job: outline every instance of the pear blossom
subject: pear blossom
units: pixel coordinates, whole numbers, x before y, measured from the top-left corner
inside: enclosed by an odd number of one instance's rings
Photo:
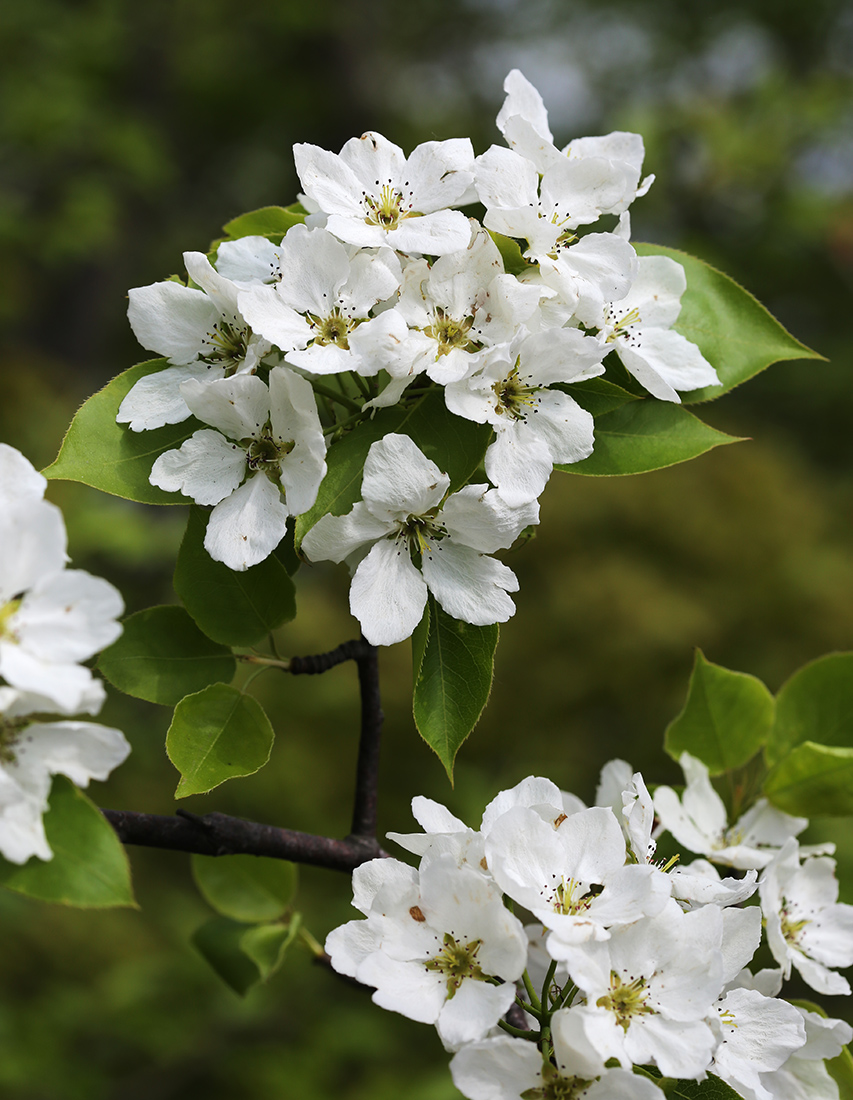
[[[657,843],[652,836],[654,821],[654,804],[640,772],[633,772],[628,762],[617,759],[606,763],[601,771],[595,798],[596,806],[610,806],[622,829],[630,856],[638,863],[653,863]]]
[[[385,646],[409,637],[420,621],[430,591],[447,614],[478,626],[507,620],[516,610],[508,593],[517,590],[518,583],[512,570],[487,554],[510,546],[525,526],[539,521],[536,502],[514,509],[485,484],[468,485],[445,499],[451,481],[408,437],[392,433],[371,445],[365,463],[361,500],[344,516],[325,515],[304,537],[301,548],[310,560],[357,561],[350,593],[350,607],[370,643]]]
[[[120,405],[116,421],[128,424],[132,431],[147,430],[181,422],[191,415],[180,389],[184,381],[221,379],[237,374],[254,373],[272,349],[268,341],[254,333],[241,315],[238,305],[239,286],[216,271],[202,253],[186,252],[184,258],[186,268],[197,289],[170,280],[129,290],[128,318],[135,335],[143,347],[169,359],[170,366],[145,376],[136,382]]]
[[[197,418],[213,427],[197,431],[177,449],[167,451],[155,461],[150,476],[151,483],[170,492],[180,491],[201,505],[214,505],[203,542],[210,556],[240,572],[267,558],[284,536],[288,517],[302,513],[312,506],[326,469],[326,447],[311,385],[286,367],[274,367],[269,376],[269,387],[258,377],[244,374],[208,383],[191,379],[182,384],[182,396]]]
[[[43,709],[44,697],[0,686],[0,854],[13,863],[22,864],[32,857],[50,861],[53,854],[47,841],[42,820],[47,809],[52,775],[63,774],[80,787],[86,787],[91,779],[105,780],[113,769],[125,760],[131,749],[122,733],[116,729],[85,721],[54,721],[42,719],[31,720],[28,716]]]
[[[824,1060],[836,1057],[853,1037],[853,1029],[844,1021],[823,1017],[817,1013],[795,1006],[804,1024],[806,1036],[805,1044],[794,1051],[779,1068],[759,1073],[760,1088],[764,1090],[775,1100],[838,1100],[840,1089],[827,1070]],[[762,1094],[758,1088],[751,1090],[741,1084],[739,1090],[746,1100],[761,1100]]]
[[[853,906],[836,902],[839,888],[835,873],[835,861],[827,857],[807,858],[801,865],[799,845],[791,837],[767,866],[759,886],[762,909],[766,921],[768,944],[786,979],[794,966],[811,987],[824,994],[850,994],[849,982],[831,968],[853,965]]]
[[[563,1042],[559,1026],[554,1027],[555,1064],[549,1061],[543,1062],[543,1056],[532,1043],[506,1036],[497,1036],[468,1044],[455,1054],[450,1065],[452,1078],[457,1089],[470,1100],[519,1100],[523,1097],[540,1097],[544,1100],[551,1098],[570,1097],[574,1100],[663,1100],[664,1094],[652,1081],[619,1068],[601,1069],[589,1075],[579,1066],[573,1050]]]
[[[326,229],[346,243],[368,248],[386,246],[403,252],[442,255],[466,247],[471,232],[465,215],[448,207],[475,201],[472,189],[474,159],[472,146],[468,138],[420,144],[407,159],[402,150],[378,133],[368,132],[345,143],[339,155],[310,144],[295,144],[294,151],[297,172],[307,197],[327,216]]]
[[[385,325],[381,319],[369,319],[370,312],[376,304],[392,297],[398,289],[402,275],[400,261],[391,249],[359,250],[354,256],[327,230],[297,225],[288,232],[280,247],[280,278],[272,285],[254,285],[238,294],[239,308],[251,326],[286,354],[288,363],[315,374],[329,374],[354,369],[365,375],[375,374],[380,367],[368,358],[358,355],[357,344],[371,328]]]
[[[628,924],[661,911],[670,896],[669,880],[662,873],[647,865],[626,865],[625,841],[616,818],[609,808],[596,807],[585,809],[552,822],[526,806],[516,806],[500,816],[488,832],[485,848],[486,861],[493,877],[506,894],[525,907],[552,932],[546,946],[553,959],[566,960],[565,945],[607,939],[613,926]]]
[[[515,982],[523,973],[527,941],[521,923],[504,907],[499,888],[470,866],[459,867],[451,856],[442,855],[424,861],[419,871],[392,859],[372,860],[355,869],[353,877],[354,905],[367,916],[367,921],[353,921],[332,931],[325,944],[335,970],[375,988],[374,1003],[412,1019],[435,1024],[442,1040],[450,1050],[484,1037],[515,1001]]]
[[[523,256],[539,265],[542,281],[560,294],[583,324],[593,324],[607,302],[619,300],[628,292],[637,270],[637,256],[627,240],[615,233],[589,233],[580,238],[575,230],[598,219],[602,207],[612,204],[623,191],[622,178],[614,185],[606,170],[602,178],[595,170],[607,163],[595,159],[572,161],[564,160],[540,177],[534,164],[508,149],[493,146],[476,161],[476,182],[478,193],[487,210],[483,224],[491,230],[529,242]]]
[[[654,798],[655,809],[662,827],[692,851],[716,862],[742,869],[759,869],[765,867],[786,841],[801,832],[808,823],[807,819],[791,816],[771,806],[765,798],[760,799],[733,825],[729,828],[725,805],[711,784],[707,767],[700,760],[684,752],[679,761],[688,782],[680,800],[671,787],[657,787]]]
[[[678,390],[687,391],[720,383],[717,373],[702,355],[697,346],[672,329],[681,309],[681,298],[686,288],[686,277],[682,266],[667,256],[639,257],[637,275],[626,295],[618,301],[605,304],[602,317],[596,322],[600,329],[599,338],[617,353],[626,369],[654,396],[661,400],[680,403]]]
[[[5,475],[0,485],[0,675],[13,687],[39,696],[45,703],[44,709],[70,715],[98,710],[104,698],[103,687],[81,663],[117,639],[122,630],[117,619],[124,609],[120,594],[109,582],[80,570],[66,569],[66,533],[60,510],[41,498],[46,482],[19,453],[5,447],[0,455],[0,471]]]
[[[485,471],[508,505],[519,506],[536,500],[545,487],[555,463],[573,463],[591,455],[593,448],[593,417],[572,398],[554,386],[603,374],[603,348],[578,329],[560,329],[531,334],[522,329],[510,345],[497,348],[485,358],[483,366],[465,379],[445,386],[445,402],[451,411],[467,419],[492,425],[497,437],[486,452]]]
[[[658,914],[612,930],[608,940],[594,940],[564,949],[569,973],[587,1001],[571,1009],[575,1047],[593,1064],[603,1066],[613,1056],[623,1066],[655,1064],[666,1077],[697,1077],[705,1071],[717,1040],[706,1019],[723,988],[722,923],[720,912],[714,905],[684,914],[673,900]]]
[[[533,163],[540,174],[568,159],[593,158],[607,162],[607,169],[598,168],[599,173],[609,171],[611,181],[622,181],[621,194],[608,205],[601,205],[601,214],[623,212],[634,198],[644,196],[654,180],[654,176],[649,176],[639,183],[645,149],[640,134],[616,131],[604,136],[577,138],[560,151],[554,144],[546,109],[539,93],[518,69],[513,69],[506,78],[503,85],[507,95],[497,118],[497,125],[512,149]]]

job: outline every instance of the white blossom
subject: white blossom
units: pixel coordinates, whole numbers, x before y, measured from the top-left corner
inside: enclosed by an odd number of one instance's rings
[[[793,965],[811,987],[824,994],[850,994],[850,985],[844,977],[835,973],[833,968],[850,966],[853,962],[853,906],[837,903],[839,885],[835,876],[835,861],[827,857],[807,858],[801,865],[799,847],[795,838],[790,838],[767,867],[759,885],[762,908],[766,922],[768,944],[787,979]]]
[[[419,872],[393,859],[372,860],[356,869],[353,876],[354,905],[367,915],[367,921],[353,921],[331,932],[325,944],[335,970],[374,987],[373,1002],[415,1020],[435,1024],[444,1043],[450,1050],[484,1037],[515,1000],[515,982],[523,973],[527,943],[521,923],[504,907],[499,889],[486,877],[468,865],[459,867],[451,856],[443,855],[425,861]]]
[[[306,380],[281,366],[270,371],[269,387],[257,376],[241,375],[208,383],[191,380],[182,385],[182,395],[198,419],[213,426],[195,432],[180,448],[165,452],[154,462],[149,481],[169,492],[179,491],[202,505],[215,505],[209,519],[204,544],[212,558],[242,572],[269,556],[285,534],[288,516],[301,514],[312,506],[326,471],[325,456],[326,448],[311,386]]]
[[[765,798],[760,799],[730,828],[725,805],[711,784],[707,767],[701,761],[684,752],[679,760],[687,781],[681,800],[670,787],[658,786],[654,798],[655,810],[662,826],[690,850],[715,862],[743,869],[760,869],[768,863],[789,837],[796,835],[807,826],[807,819],[790,816],[772,806]]]
[[[495,491],[482,484],[468,485],[444,500],[451,481],[407,436],[390,434],[371,445],[364,467],[361,501],[345,516],[324,515],[303,539],[302,549],[311,560],[358,560],[350,592],[350,607],[371,644],[388,645],[410,636],[422,617],[429,590],[450,616],[479,626],[507,620],[516,610],[507,592],[517,591],[518,583],[510,568],[487,554],[509,547],[525,526],[538,522],[538,506],[534,503],[521,508],[510,508]]]
[[[588,379],[603,373],[603,349],[577,329],[560,329],[528,335],[523,328],[511,345],[499,347],[487,356],[483,366],[464,380],[449,384],[445,390],[446,405],[453,413],[476,422],[490,424],[497,436],[486,452],[485,465],[487,475],[509,505],[518,506],[536,500],[545,487],[555,463],[573,463],[591,455],[593,448],[593,416],[555,385]]]
[[[293,146],[297,172],[306,194],[327,215],[326,228],[342,241],[361,247],[387,247],[404,252],[440,255],[466,247],[471,231],[463,213],[446,208],[472,201],[473,151],[468,138],[420,144],[407,159],[401,149],[379,134],[370,132],[346,142],[339,155],[307,143]]]

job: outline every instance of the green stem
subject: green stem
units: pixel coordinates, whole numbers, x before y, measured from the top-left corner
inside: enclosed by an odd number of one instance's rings
[[[332,434],[341,431],[346,428],[351,424],[357,422],[362,419],[364,414],[363,409],[359,406],[359,411],[353,414],[342,421],[333,424],[324,429],[324,435]]]
[[[541,1008],[534,1007],[533,1005],[521,999],[521,997],[517,995],[515,1001],[516,1004],[527,1013],[533,1016],[540,1022],[542,1017]]]
[[[306,946],[316,958],[322,958],[326,955],[322,946],[304,926],[300,925],[298,932],[299,938],[303,941]]]
[[[353,370],[350,374],[366,399],[370,398],[371,394],[370,388],[365,378]]]
[[[546,1005],[550,1004],[551,1000],[549,995],[551,986],[557,967],[557,960],[552,960],[548,970],[543,984],[541,996],[541,1004]]]
[[[541,1011],[542,1004],[534,989],[532,981],[526,968],[522,975],[522,979],[531,1004],[535,1009]]]
[[[352,411],[360,412],[361,408],[358,402],[348,396],[340,393],[321,384],[314,380],[311,385],[315,391],[328,399],[344,406]]]
[[[538,1037],[536,1032],[515,1028],[502,1019],[498,1021],[498,1026],[505,1031],[515,1037],[529,1040],[530,1041],[537,1041]]]
[[[238,659],[245,662],[270,667],[279,668],[289,672],[291,665],[290,659],[279,659],[252,654],[238,654]]]

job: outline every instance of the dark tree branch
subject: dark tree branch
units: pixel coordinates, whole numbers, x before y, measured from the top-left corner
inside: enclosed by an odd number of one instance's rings
[[[339,840],[252,822],[215,812],[200,816],[183,811],[174,816],[158,815],[127,811],[102,810],[123,843],[216,856],[236,854],[249,854],[287,860],[351,873],[354,868],[368,860],[386,855],[375,839],[355,836]]]
[[[344,643],[328,653],[288,659],[288,671],[296,676],[320,674],[348,660],[353,660],[357,663],[361,703],[361,726],[351,835],[339,840],[256,823],[214,812],[202,816],[180,809],[174,817],[129,811],[101,810],[123,843],[176,850],[207,855],[252,854],[334,869],[351,873],[354,868],[370,859],[387,856],[375,838],[380,737],[384,717],[381,707],[377,649],[362,638]]]

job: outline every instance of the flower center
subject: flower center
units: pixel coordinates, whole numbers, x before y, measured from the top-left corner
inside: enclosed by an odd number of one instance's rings
[[[787,899],[783,897],[780,913],[781,923],[781,931],[785,941],[797,947],[798,937],[803,928],[811,922],[807,919],[793,920],[789,911],[790,903]]]
[[[497,400],[495,406],[495,410],[498,415],[505,415],[514,420],[526,420],[529,411],[535,411],[538,400],[535,395],[539,392],[539,387],[531,386],[519,375],[518,367],[519,359],[504,378],[494,383],[492,388]]]
[[[313,344],[323,346],[333,344],[345,350],[349,350],[348,336],[357,323],[354,319],[345,317],[336,305],[325,319],[311,315],[307,315],[314,333]]]
[[[573,1076],[565,1078],[552,1064],[546,1064],[542,1074],[543,1082],[542,1086],[529,1089],[521,1093],[522,1100],[579,1100],[594,1081]]]
[[[225,367],[227,376],[232,375],[246,357],[250,332],[249,328],[241,328],[227,321],[221,320],[215,324],[205,337],[208,349],[201,357],[207,364]]]
[[[625,983],[617,972],[611,970],[610,992],[597,999],[596,1006],[605,1008],[614,1013],[620,1026],[627,1032],[633,1017],[655,1013],[655,1009],[651,1008],[647,1003],[649,995],[645,978],[641,976]]]
[[[267,424],[259,438],[248,441],[246,452],[246,460],[248,468],[254,473],[259,471],[265,473],[275,484],[279,481],[281,470],[280,461],[294,449],[295,441],[279,441],[272,436],[271,425]]]
[[[556,888],[550,900],[555,912],[567,915],[576,915],[586,912],[595,898],[603,891],[603,886],[594,883],[585,891],[580,883],[573,879],[567,881],[563,878]]]
[[[473,317],[469,317],[460,322],[448,315],[441,307],[436,307],[433,324],[423,330],[425,334],[434,339],[438,344],[437,357],[448,354],[452,349],[457,348],[468,351],[478,350],[478,345],[471,341],[469,335],[473,322]]]
[[[410,515],[401,528],[396,537],[405,539],[410,555],[418,565],[424,553],[429,554],[433,548],[433,544],[441,541],[447,534],[446,528],[435,521],[435,512],[422,515]]]
[[[405,207],[403,193],[395,188],[391,180],[383,185],[378,179],[375,186],[379,189],[377,195],[370,195],[364,192],[362,197],[366,207],[365,222],[370,225],[376,225],[387,231],[396,229],[400,221],[412,215],[412,203]]]
[[[14,749],[21,732],[28,720],[24,718],[12,719],[0,716],[0,764],[13,764],[16,760],[16,755]]]
[[[452,998],[466,978],[483,981],[487,978],[475,959],[483,941],[478,939],[469,943],[460,943],[449,933],[444,933],[444,945],[440,952],[423,964],[427,970],[439,973],[446,977],[448,995],[448,999]]]
[[[5,638],[10,640],[17,641],[14,631],[11,625],[11,621],[21,605],[21,599],[14,599],[0,607],[0,638]]]
[[[630,325],[641,323],[640,311],[635,307],[620,317],[617,309],[610,307],[607,311],[606,324],[611,330],[605,339],[605,343],[612,343],[620,337],[629,342],[636,339],[633,334],[627,331]]]

